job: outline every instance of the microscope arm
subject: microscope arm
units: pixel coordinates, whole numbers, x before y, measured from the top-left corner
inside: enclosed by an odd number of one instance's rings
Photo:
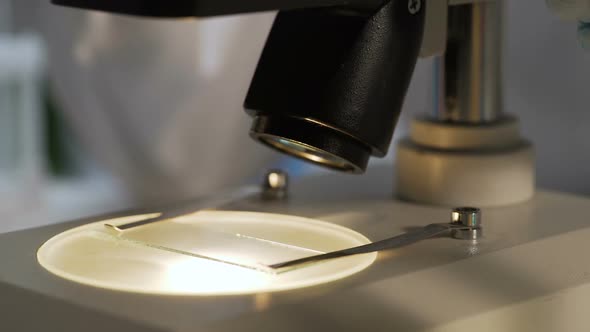
[[[382,0],[147,0],[52,0],[53,3],[60,5],[125,14],[158,17],[200,17],[235,14],[276,10],[286,10],[307,8],[338,7],[363,11],[373,11],[386,2]]]

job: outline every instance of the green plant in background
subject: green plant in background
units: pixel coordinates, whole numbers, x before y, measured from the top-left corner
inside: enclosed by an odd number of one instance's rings
[[[45,123],[45,136],[44,147],[47,165],[47,170],[50,175],[59,177],[70,176],[74,176],[80,172],[80,168],[74,155],[75,150],[80,150],[71,132],[63,119],[59,103],[51,88],[51,84],[48,80],[44,85],[42,98]]]

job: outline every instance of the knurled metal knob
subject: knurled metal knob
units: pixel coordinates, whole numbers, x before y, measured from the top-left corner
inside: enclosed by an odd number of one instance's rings
[[[271,170],[266,173],[262,186],[262,198],[269,200],[283,199],[287,197],[289,181],[289,178],[287,173],[281,170]]]
[[[472,228],[465,230],[454,230],[452,236],[459,239],[472,240],[477,240],[483,236],[482,225],[482,214],[480,208],[468,207],[460,207],[452,210],[451,215],[451,223],[466,226]]]

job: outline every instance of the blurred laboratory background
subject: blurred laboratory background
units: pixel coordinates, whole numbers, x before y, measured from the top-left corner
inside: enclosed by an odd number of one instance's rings
[[[280,166],[299,176],[321,171],[269,150],[248,138],[250,122],[241,105],[274,15],[268,13],[198,20],[141,19],[51,6],[48,0],[0,0],[0,214],[0,233],[123,209],[206,195],[257,181],[266,168]],[[504,64],[504,107],[506,112],[518,115],[522,121],[523,135],[535,143],[537,152],[537,174],[539,188],[590,195],[590,52],[582,50],[576,36],[577,23],[563,21],[549,11],[543,0],[506,0]],[[398,138],[407,134],[409,120],[414,116],[428,111],[430,102],[431,60],[424,59],[419,62],[396,134]],[[375,164],[392,163],[396,157],[393,152]]]

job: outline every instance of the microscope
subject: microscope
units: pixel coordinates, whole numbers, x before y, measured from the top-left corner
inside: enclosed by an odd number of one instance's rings
[[[389,150],[393,134],[418,57],[436,57],[433,80],[431,113],[413,122],[410,137],[397,146],[396,192],[402,198],[431,204],[491,206],[522,202],[532,197],[534,190],[534,159],[532,146],[520,137],[516,118],[503,114],[501,88],[502,74],[502,4],[497,1],[397,1],[316,2],[280,1],[271,3],[255,1],[242,4],[201,1],[179,1],[165,4],[140,2],[121,4],[117,2],[56,0],[56,4],[134,15],[164,17],[202,17],[268,10],[279,10],[243,105],[253,119],[250,136],[272,148],[312,163],[348,173],[364,173],[370,157],[384,157]],[[476,180],[479,186],[469,185]]]
[[[590,248],[590,231],[585,213],[590,199],[534,189],[534,147],[521,137],[517,118],[502,111],[502,0],[175,0],[169,1],[53,0],[54,4],[123,14],[165,18],[199,17],[279,10],[243,105],[253,121],[249,136],[273,149],[343,173],[317,176],[291,185],[284,171],[269,171],[261,189],[167,209],[141,209],[0,235],[0,259],[8,268],[0,270],[0,289],[5,319],[1,325],[18,330],[155,331],[363,330],[426,331],[522,331],[587,330],[590,320],[583,309],[590,301],[589,264],[579,257]],[[421,57],[434,57],[431,111],[413,120],[409,136],[396,144],[396,167],[356,178],[345,173],[363,174],[371,157],[383,157],[389,151],[393,133],[417,60]]]

